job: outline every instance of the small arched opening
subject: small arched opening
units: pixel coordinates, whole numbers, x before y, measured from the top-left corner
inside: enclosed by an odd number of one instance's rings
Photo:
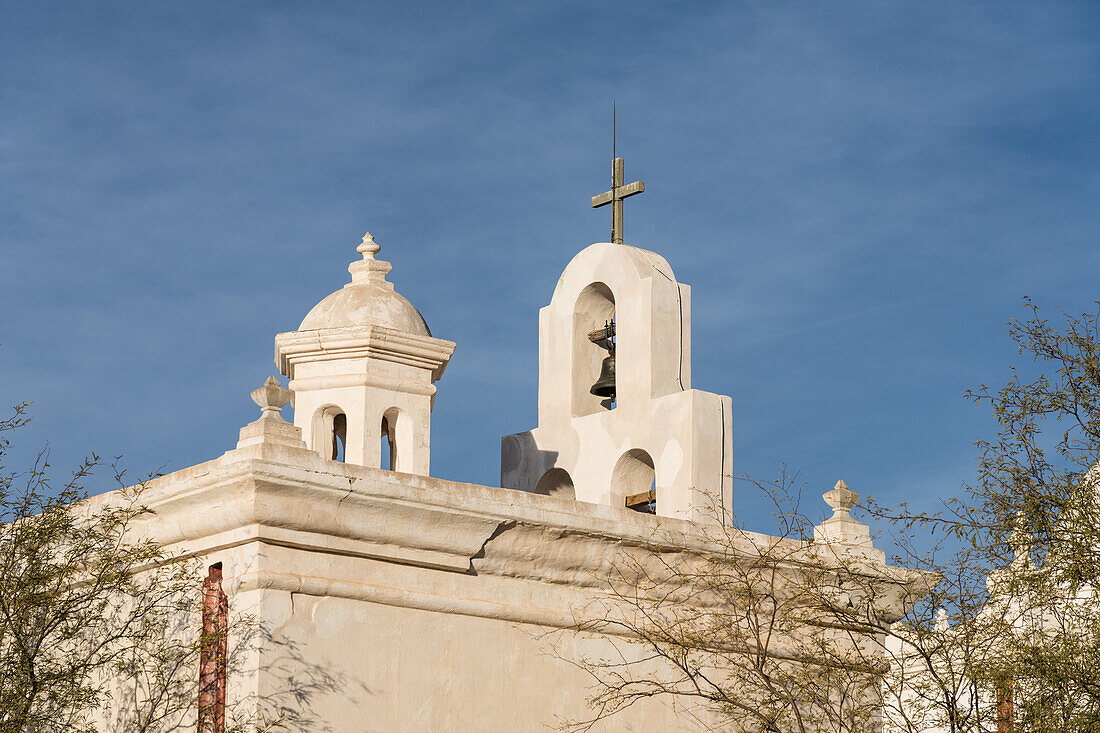
[[[387,417],[383,416],[381,422],[380,468],[387,470],[395,470],[396,462],[396,442],[393,427]]]
[[[313,420],[312,435],[312,444],[315,450],[327,459],[343,462],[346,458],[347,420],[346,414],[336,405],[326,405],[316,412]]]
[[[380,468],[394,471],[403,470],[407,458],[406,454],[409,449],[409,443],[411,436],[407,434],[408,428],[406,416],[397,407],[391,407],[382,415],[380,429]]]
[[[656,514],[656,507],[655,469],[653,459],[646,451],[639,449],[631,449],[621,456],[614,467],[612,475],[612,496],[623,502],[626,507],[638,512]]]
[[[594,282],[585,287],[578,296],[573,309],[571,386],[572,402],[572,414],[576,417],[614,408],[615,398],[592,394],[593,385],[600,379],[605,359],[610,356],[607,342],[595,343],[589,338],[589,334],[615,322],[615,298],[610,288],[602,282]]]
[[[573,482],[568,472],[560,468],[552,468],[543,475],[536,484],[534,493],[561,498],[575,499],[575,490]]]

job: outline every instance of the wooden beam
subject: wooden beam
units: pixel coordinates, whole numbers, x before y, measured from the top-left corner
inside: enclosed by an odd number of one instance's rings
[[[633,508],[631,507],[649,503],[654,503],[656,500],[656,489],[627,496],[625,500],[625,506]]]

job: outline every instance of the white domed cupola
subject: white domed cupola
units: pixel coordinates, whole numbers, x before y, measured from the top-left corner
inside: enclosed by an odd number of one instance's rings
[[[391,263],[374,258],[381,249],[368,231],[357,249],[363,256],[361,260],[353,262],[348,269],[352,277],[351,282],[322,300],[305,317],[298,330],[307,331],[355,326],[378,326],[423,336],[431,336],[430,330],[421,314],[408,300],[396,292],[392,283],[386,281],[386,276],[392,269]]]
[[[428,476],[430,452],[430,416],[436,390],[433,383],[441,377],[456,344],[433,337],[421,313],[386,280],[392,264],[374,258],[381,248],[368,231],[357,249],[363,257],[349,266],[351,282],[322,300],[306,316],[297,331],[276,335],[275,360],[294,394],[294,424],[301,429],[308,446],[330,459]]]

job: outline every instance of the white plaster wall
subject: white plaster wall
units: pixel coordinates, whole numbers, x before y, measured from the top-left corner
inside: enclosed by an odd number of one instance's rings
[[[580,670],[548,653],[552,639],[564,645],[563,651],[573,654],[599,654],[607,644],[597,637],[544,636],[550,629],[492,619],[390,606],[346,599],[283,593],[292,612],[276,634],[276,640],[294,640],[289,654],[286,646],[273,645],[263,658],[261,688],[275,697],[288,687],[284,671],[295,668],[299,684],[317,683],[309,698],[299,730],[331,730],[387,733],[458,732],[470,731],[499,732],[554,730],[562,719],[575,719],[590,714],[586,706],[589,679]],[[702,731],[702,726],[677,712],[664,701],[654,701],[639,705],[592,729],[598,731]],[[309,670],[324,669],[322,676]]]

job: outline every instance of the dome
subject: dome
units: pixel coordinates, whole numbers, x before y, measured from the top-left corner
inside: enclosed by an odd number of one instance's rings
[[[303,331],[356,326],[379,326],[417,335],[430,336],[430,331],[422,315],[408,300],[396,292],[385,278],[392,266],[373,257],[381,249],[368,231],[357,249],[364,258],[351,264],[348,269],[352,276],[352,282],[321,300],[304,318],[298,330]]]
[[[405,298],[390,288],[388,283],[364,284],[353,283],[325,298],[308,313],[299,327],[300,331],[342,327],[375,325],[424,336],[431,336],[427,325],[419,311]]]

